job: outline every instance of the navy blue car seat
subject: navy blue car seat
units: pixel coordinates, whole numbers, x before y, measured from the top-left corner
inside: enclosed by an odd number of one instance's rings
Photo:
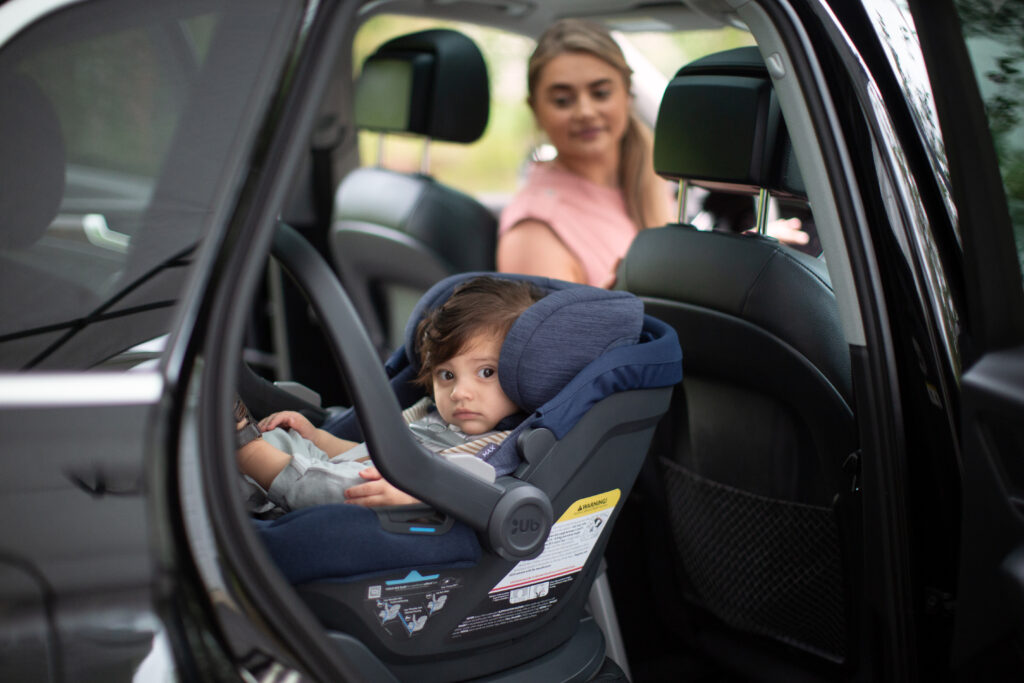
[[[415,303],[430,286],[452,273],[494,270],[497,228],[496,216],[474,198],[438,182],[428,174],[426,146],[420,173],[401,173],[378,166],[359,168],[346,175],[337,190],[329,243],[335,267],[382,359],[401,344],[403,327]],[[364,63],[355,90],[355,122],[360,129],[380,133],[382,142],[386,134],[418,135],[426,139],[463,144],[475,142],[484,133],[489,117],[489,87],[485,61],[473,40],[450,29],[434,29],[397,37],[381,45]]]
[[[857,534],[852,505],[857,448],[850,358],[825,262],[790,248],[765,235],[703,231],[679,224],[640,232],[623,261],[618,285],[644,298],[647,311],[675,327],[687,356],[687,375],[652,449],[651,499],[663,502],[651,510],[652,530],[670,519],[668,538],[651,540],[653,547],[673,547],[669,582],[682,586],[684,606],[671,606],[673,620],[686,612],[692,617],[687,642],[736,669],[757,659],[735,653],[782,646],[817,666],[841,664],[852,655],[852,629],[848,620],[856,556],[843,550]],[[707,56],[681,69],[667,87],[657,119],[654,161],[660,175],[718,191],[754,196],[770,193],[807,200],[768,71],[757,48],[743,48]],[[739,674],[757,677],[755,668]]]
[[[271,556],[346,656],[367,663],[368,678],[386,671],[404,681],[463,680],[519,670],[534,681],[593,675],[604,663],[604,637],[583,610],[613,525],[642,465],[657,422],[667,409],[672,388],[681,380],[681,351],[673,328],[645,314],[642,302],[633,295],[543,278],[504,274],[496,277],[530,280],[548,294],[518,317],[502,347],[499,364],[500,386],[527,414],[511,434],[486,460],[494,466],[501,487],[536,487],[550,503],[553,524],[544,544],[518,558],[496,550],[485,520],[454,520],[445,511],[451,500],[431,500],[431,505],[370,509],[341,504],[302,509],[270,522],[255,522]],[[426,292],[406,327],[406,345],[388,358],[385,368],[398,403],[406,408],[425,394],[410,382],[419,368],[412,344],[414,329],[424,313],[446,301],[457,284],[480,273],[449,276]],[[331,418],[323,427],[344,438],[361,440],[358,418],[350,411]],[[515,538],[518,524],[528,536],[535,519],[513,514],[502,527]]]

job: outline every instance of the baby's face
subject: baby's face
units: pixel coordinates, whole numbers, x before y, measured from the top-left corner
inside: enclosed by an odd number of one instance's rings
[[[440,415],[447,422],[456,426],[468,435],[480,434],[491,430],[504,418],[518,412],[518,407],[505,395],[498,382],[498,361],[503,340],[490,336],[479,336],[472,339],[460,353],[435,368],[433,375],[434,398]]]

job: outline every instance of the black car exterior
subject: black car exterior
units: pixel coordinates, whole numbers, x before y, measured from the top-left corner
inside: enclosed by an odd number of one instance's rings
[[[13,1],[0,5],[0,78],[31,79],[57,104],[64,176],[41,236],[0,242],[0,474],[0,504],[6,522],[0,536],[0,672],[9,680],[127,680],[161,652],[180,680],[269,679],[284,672],[309,680],[363,680],[365,663],[344,657],[262,553],[234,490],[228,414],[243,348],[264,333],[248,300],[267,295],[267,257],[279,217],[321,246],[330,221],[332,189],[351,164],[351,40],[360,21],[380,10],[379,3],[186,0],[180,3]],[[1024,234],[1020,172],[1024,2],[861,2],[794,0],[667,4],[658,11],[747,26],[765,55],[779,54],[789,79],[776,84],[805,175],[850,345],[860,445],[847,467],[857,524],[851,651],[846,662],[823,664],[778,647],[740,677],[865,681],[1017,680],[1024,676],[1024,465],[1024,311],[1019,236]],[[498,19],[490,2],[440,3],[392,2],[391,11],[490,22],[529,33],[544,20],[569,13],[643,15],[643,4],[608,1],[596,9],[569,2],[542,8],[513,1]],[[346,336],[308,321],[304,302],[289,300],[276,314],[305,345],[301,379],[328,397],[341,382],[330,352],[346,345]],[[41,189],[50,144],[32,148],[32,164],[0,152],[0,182],[19,190],[0,196],[4,234],[24,232],[22,198],[53,202]],[[0,108],[0,132],[9,151],[29,124],[5,92]],[[657,630],[658,625],[623,622],[626,648]],[[635,649],[645,657],[695,645],[649,638],[660,645]],[[696,679],[703,666],[662,672],[673,680]]]

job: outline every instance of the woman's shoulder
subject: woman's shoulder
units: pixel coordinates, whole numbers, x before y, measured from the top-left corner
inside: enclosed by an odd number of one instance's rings
[[[534,219],[541,222],[550,223],[558,213],[559,189],[550,182],[550,169],[549,164],[534,162],[528,170],[524,184],[512,197],[501,213],[498,232],[504,232],[526,219]]]

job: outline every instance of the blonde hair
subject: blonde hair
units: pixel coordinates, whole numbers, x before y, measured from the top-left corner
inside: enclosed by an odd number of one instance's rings
[[[629,217],[639,230],[666,222],[668,201],[661,181],[653,169],[653,136],[631,107],[628,123],[620,144],[618,178]],[[627,91],[631,91],[632,70],[628,65],[621,49],[605,28],[593,22],[579,19],[562,19],[554,23],[541,35],[528,63],[528,89],[531,106],[534,101],[535,89],[543,69],[552,59],[568,52],[589,54],[609,64],[621,74]]]

